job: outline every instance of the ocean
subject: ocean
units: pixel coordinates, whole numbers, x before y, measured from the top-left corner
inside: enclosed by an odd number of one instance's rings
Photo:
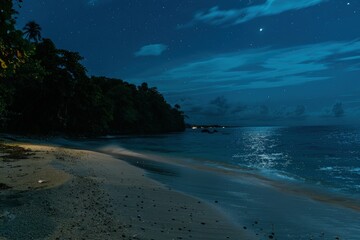
[[[202,133],[200,129],[189,129],[183,133],[146,136],[109,136],[84,143],[91,149],[101,149],[146,170],[148,176],[173,189],[206,201],[223,212],[238,226],[247,231],[253,231],[262,239],[360,239],[360,128],[345,126],[310,126],[308,127],[255,127],[221,128],[215,134]],[[152,157],[145,160],[140,157],[126,157],[126,151],[136,152]],[[167,161],[156,161],[156,159],[164,159]]]
[[[209,165],[215,168],[227,168],[242,171],[250,171],[276,180],[300,182],[321,187],[330,191],[353,194],[360,194],[360,127],[318,126],[316,127],[251,127],[218,129],[218,133],[213,134],[203,133],[199,129],[186,131],[185,133],[164,135],[116,138],[119,145],[131,150],[175,156],[199,164]],[[114,143],[114,139],[109,138],[109,142]]]

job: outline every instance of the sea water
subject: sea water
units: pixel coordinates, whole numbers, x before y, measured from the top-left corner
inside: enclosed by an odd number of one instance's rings
[[[251,127],[218,129],[215,134],[202,133],[200,129],[188,130],[184,133],[152,136],[126,137],[117,138],[117,142],[120,146],[137,151],[145,151],[162,154],[181,157],[185,160],[220,168],[229,168],[245,170],[259,173],[267,177],[287,181],[297,181],[319,186],[332,191],[354,194],[360,194],[360,127],[322,126],[314,127]],[[114,139],[108,140],[114,142]]]
[[[185,133],[145,136],[110,136],[81,143],[92,149],[102,149],[106,146],[133,151],[168,159],[168,162],[145,161],[129,159],[129,163],[145,169],[150,177],[173,189],[204,200],[222,210],[239,227],[257,234],[259,239],[360,239],[360,127],[338,126],[309,126],[307,127],[256,127],[222,128],[212,134],[204,133],[199,129],[188,129]],[[171,163],[176,158],[176,165]],[[243,179],[244,175],[252,177]]]

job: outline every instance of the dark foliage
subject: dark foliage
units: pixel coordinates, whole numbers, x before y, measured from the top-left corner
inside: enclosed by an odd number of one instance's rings
[[[24,34],[29,41],[31,41],[31,40],[35,42],[41,41],[41,28],[39,24],[38,24],[34,21],[29,21],[31,22],[27,23],[25,27],[23,28]]]
[[[22,33],[14,28],[14,13],[11,1],[5,0],[6,10],[1,17],[10,21],[0,23],[12,31],[1,31],[0,35],[2,54],[0,58],[2,62],[0,86],[0,127],[2,131],[36,134],[57,134],[86,135],[134,133],[160,133],[180,131],[185,130],[184,117],[178,105],[174,107],[170,106],[156,88],[151,88],[145,83],[138,87],[118,79],[111,79],[104,77],[88,77],[85,68],[80,62],[82,58],[78,53],[65,50],[57,49],[54,43],[49,39],[40,39],[40,26],[33,22],[27,24],[25,28],[28,37],[32,42],[24,39]],[[8,52],[15,51],[15,60],[11,59]],[[14,50],[14,43],[19,43],[19,51]],[[10,38],[8,34],[12,32],[16,32]]]

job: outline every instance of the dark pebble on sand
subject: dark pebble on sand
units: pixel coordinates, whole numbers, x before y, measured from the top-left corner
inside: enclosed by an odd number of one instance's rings
[[[12,188],[11,187],[3,183],[0,183],[0,190],[4,190]]]

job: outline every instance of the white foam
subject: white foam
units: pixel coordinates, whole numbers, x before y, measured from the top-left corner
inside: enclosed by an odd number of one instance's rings
[[[360,168],[352,168],[354,169],[350,169],[349,171],[357,174],[360,174]]]
[[[340,172],[344,171],[353,173],[358,174],[360,174],[360,168],[358,167],[336,167],[338,166],[333,167],[327,166],[329,167],[323,167],[319,169],[322,171],[327,171]]]
[[[280,171],[269,169],[261,169],[261,173],[262,173],[267,176],[271,178],[274,178],[291,181],[298,181],[299,179],[294,176],[290,176],[288,173]]]
[[[105,153],[114,154],[119,154],[128,156],[139,157],[143,157],[143,155],[139,153],[126,149],[117,145],[109,145],[99,148],[99,150],[105,152]]]
[[[332,167],[323,167],[319,169],[322,171],[332,171],[335,169]]]

